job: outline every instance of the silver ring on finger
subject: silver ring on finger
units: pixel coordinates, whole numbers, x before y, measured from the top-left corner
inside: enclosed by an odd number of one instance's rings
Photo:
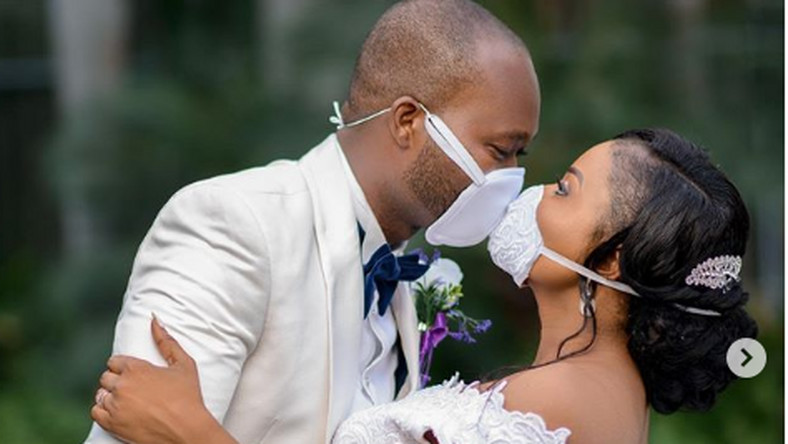
[[[104,400],[105,398],[110,392],[105,389],[102,387],[103,388],[99,388],[96,394],[95,398],[95,402],[99,407],[104,408]]]

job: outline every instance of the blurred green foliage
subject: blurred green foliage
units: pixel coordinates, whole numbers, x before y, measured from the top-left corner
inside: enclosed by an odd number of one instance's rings
[[[356,53],[368,29],[391,2],[352,0],[326,2],[241,0],[229,3],[143,0],[132,4],[128,61],[122,87],[73,114],[56,115],[53,86],[23,89],[0,88],[0,420],[0,440],[4,443],[79,442],[87,433],[93,393],[111,347],[113,327],[135,251],[159,208],[174,191],[193,180],[262,164],[281,157],[297,158],[332,130],[327,122],[331,100],[343,98]],[[782,442],[783,438],[783,132],[783,4],[777,0],[619,1],[534,1],[498,0],[482,2],[522,36],[531,50],[540,80],[543,99],[541,129],[526,161],[529,184],[551,180],[585,149],[630,127],[667,126],[706,146],[740,189],[752,213],[754,230],[744,272],[770,361],[765,372],[754,379],[734,383],[711,412],[652,416],[652,443]],[[508,277],[490,264],[484,248],[442,251],[459,262],[466,271],[464,309],[473,317],[494,319],[494,326],[474,347],[446,342],[435,352],[434,381],[459,370],[469,379],[502,366],[527,364],[533,354],[539,329],[533,299],[511,288]],[[12,0],[0,3],[0,58],[53,57],[47,41],[51,19],[42,3]],[[77,201],[92,222],[91,243],[78,254],[68,251],[62,212]],[[265,18],[278,5],[290,5],[287,20]]]

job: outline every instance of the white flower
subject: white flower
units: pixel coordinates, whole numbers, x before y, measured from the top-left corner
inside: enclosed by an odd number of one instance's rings
[[[440,287],[449,286],[460,285],[463,278],[463,274],[458,264],[450,259],[440,258],[431,264],[428,270],[422,278],[426,285],[427,286],[434,284]]]

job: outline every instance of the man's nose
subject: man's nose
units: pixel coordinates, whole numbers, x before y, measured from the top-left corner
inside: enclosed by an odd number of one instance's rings
[[[516,156],[512,156],[505,161],[507,169],[508,168],[519,167],[518,157]]]
[[[489,173],[491,171],[495,169],[500,169],[518,167],[519,165],[517,156],[511,156],[494,164],[489,171],[485,171],[485,173]]]

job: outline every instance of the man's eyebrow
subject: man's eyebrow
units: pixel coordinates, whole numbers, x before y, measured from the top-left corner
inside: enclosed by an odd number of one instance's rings
[[[512,142],[526,142],[530,140],[530,134],[526,132],[518,131],[511,131],[509,132],[504,132],[497,135],[495,139],[505,139]]]
[[[518,150],[518,153],[525,151],[525,147],[530,142],[531,136],[528,132],[515,131],[511,131],[498,134],[493,138],[494,140],[501,141],[505,140],[509,143],[509,147],[514,147],[520,144],[524,146]]]
[[[578,168],[574,166],[570,166],[567,171],[567,172],[572,174],[576,176],[581,186],[583,185],[584,179],[583,173]]]

